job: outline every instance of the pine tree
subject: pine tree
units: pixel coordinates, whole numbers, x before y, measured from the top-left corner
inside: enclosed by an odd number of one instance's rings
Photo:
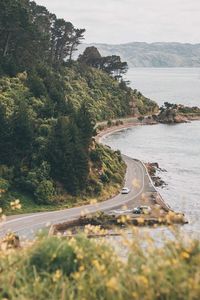
[[[52,174],[51,174],[54,179],[62,183],[67,191],[74,195],[79,193],[82,189],[87,179],[89,167],[88,166],[88,158],[83,149],[81,142],[79,130],[74,121],[66,117],[60,117],[54,129],[48,145],[48,156],[51,166]]]
[[[2,105],[0,105],[0,164],[6,164],[10,165],[11,164],[11,160],[10,159],[12,151],[11,142],[11,129],[9,121],[6,117],[6,108]]]
[[[91,143],[91,140],[93,136],[94,132],[95,121],[93,116],[89,108],[89,103],[85,102],[83,102],[77,114],[77,123],[80,131],[82,142],[86,150],[88,149]]]
[[[26,104],[25,101],[21,101],[21,102],[16,110],[13,115],[11,120],[12,134],[12,154],[13,152],[12,158],[13,162],[19,163],[23,160],[28,162],[31,161],[31,154],[33,149],[34,137],[34,125]]]

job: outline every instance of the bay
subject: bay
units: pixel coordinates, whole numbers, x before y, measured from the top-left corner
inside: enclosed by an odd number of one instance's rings
[[[140,159],[146,162],[158,162],[161,168],[168,170],[160,175],[168,185],[164,189],[158,189],[165,200],[174,210],[184,212],[190,224],[184,226],[184,230],[190,233],[200,233],[200,120],[185,124],[173,125],[165,125],[161,124],[150,126],[139,126],[118,132],[108,136],[103,141],[113,148],[121,150],[122,153],[134,158]],[[200,69],[149,69],[146,68],[130,70],[128,75],[133,88],[135,87],[148,97],[156,100],[161,106],[164,101],[170,101],[174,103],[181,103],[187,105],[199,106],[200,100]]]

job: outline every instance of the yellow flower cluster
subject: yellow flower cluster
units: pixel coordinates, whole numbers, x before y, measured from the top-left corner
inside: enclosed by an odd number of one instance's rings
[[[93,205],[97,204],[97,199],[91,199],[90,202],[91,205]]]
[[[2,195],[3,194],[7,191],[4,189],[0,189],[0,198]]]
[[[84,229],[84,233],[87,235],[105,235],[107,234],[107,230],[101,228],[101,226],[97,225],[99,226],[95,226],[93,225],[90,224],[86,225]]]
[[[92,261],[92,265],[97,269],[97,271],[103,275],[106,275],[107,273],[107,271],[105,265],[100,263],[100,262],[96,259]]]
[[[52,277],[53,282],[57,282],[61,279],[62,275],[62,271],[60,270],[56,270],[56,271],[53,275],[53,279]]]
[[[111,277],[107,283],[106,282],[106,287],[111,290],[114,291],[118,291],[119,287],[118,281],[116,277]]]
[[[130,215],[121,215],[117,220],[118,224],[119,223],[125,224],[128,223],[131,219]]]
[[[21,207],[20,200],[18,199],[15,200],[10,202],[11,209],[13,210],[17,209],[21,209],[22,205]]]

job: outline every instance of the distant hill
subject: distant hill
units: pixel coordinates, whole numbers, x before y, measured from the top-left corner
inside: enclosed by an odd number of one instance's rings
[[[121,56],[122,60],[128,61],[129,67],[200,67],[200,44],[178,43],[157,43],[133,42],[134,43],[121,44],[117,45],[101,44],[82,44],[79,48],[79,52],[82,53],[87,46],[95,46],[99,49],[100,53],[104,56],[115,54]]]

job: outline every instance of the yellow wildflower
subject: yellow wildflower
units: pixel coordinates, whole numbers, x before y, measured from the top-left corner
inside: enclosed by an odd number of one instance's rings
[[[62,276],[62,271],[60,270],[58,270],[54,273],[53,278],[53,282],[55,282],[59,281]]]
[[[149,284],[148,280],[145,276],[141,275],[140,274],[137,278],[138,282],[142,284],[143,286],[147,287]]]
[[[79,272],[83,272],[85,269],[85,267],[83,265],[79,267]]]
[[[138,225],[143,225],[144,223],[144,218],[140,217],[141,218],[137,218]]]
[[[106,283],[106,287],[111,290],[116,291],[118,290],[118,282],[116,277],[111,277],[111,279]]]
[[[181,252],[180,256],[182,257],[180,258],[187,259],[190,257],[189,253],[185,252],[187,251],[182,251],[184,252]]]
[[[80,278],[80,273],[79,272],[75,272],[73,275],[73,277],[76,281],[77,280]]]
[[[91,199],[90,202],[91,205],[93,205],[97,203],[97,200],[95,199]]]
[[[140,299],[138,297],[138,294],[135,292],[134,293],[133,291],[132,296],[134,300],[136,299]]]
[[[10,205],[12,210],[18,209],[22,209],[21,208],[20,200],[18,199],[15,200],[10,203]]]

